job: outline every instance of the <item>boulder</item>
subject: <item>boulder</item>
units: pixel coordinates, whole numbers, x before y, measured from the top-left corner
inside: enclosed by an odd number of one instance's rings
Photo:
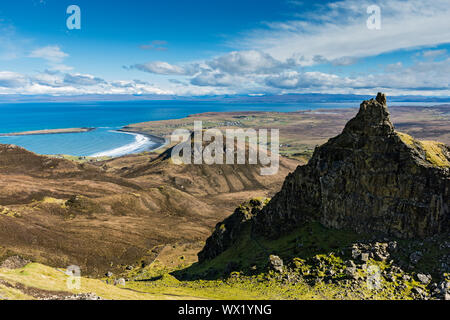
[[[417,278],[421,283],[426,285],[431,282],[431,276],[420,273],[418,275],[417,273]]]
[[[123,278],[119,278],[114,280],[114,285],[125,286],[126,284],[126,280]]]
[[[274,255],[270,255],[269,258],[269,268],[277,272],[283,272],[283,270],[284,264],[282,259],[278,256]]]

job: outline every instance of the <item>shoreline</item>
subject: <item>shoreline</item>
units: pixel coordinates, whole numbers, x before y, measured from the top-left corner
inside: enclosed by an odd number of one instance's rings
[[[168,141],[164,138],[154,135],[136,131],[127,130],[123,128],[115,130],[113,131],[118,133],[134,135],[135,137],[135,142],[123,145],[113,149],[108,150],[95,153],[89,156],[93,158],[106,157],[116,158],[132,154],[138,154],[144,152],[151,152],[159,149],[167,145]]]
[[[111,155],[101,155],[101,153],[107,153],[127,146],[131,144],[129,144],[113,149],[102,152],[92,155],[82,156],[78,156],[62,154],[45,154],[45,156],[63,158],[73,160],[100,161],[109,160],[125,156],[134,154],[138,154],[142,152],[152,152],[164,147],[169,144],[169,140],[162,137],[150,134],[135,131],[131,131],[120,129],[114,131],[126,134],[130,134],[143,136],[149,139],[154,145],[147,150],[143,150],[138,152],[131,152],[124,154],[115,156]]]
[[[167,143],[168,141],[166,138],[152,134],[146,133],[145,132],[130,130],[129,128],[128,130],[126,126],[122,128],[115,131],[126,133],[128,133],[139,134],[147,137],[151,139],[155,143],[163,145]]]
[[[127,126],[117,130],[116,131],[124,133],[128,133],[141,135],[146,137],[150,139],[151,141],[155,143],[155,146],[148,150],[142,152],[152,152],[165,147],[165,146],[169,145],[170,141],[170,140],[164,137],[155,135],[153,134],[147,133],[140,131],[136,131],[127,129]]]
[[[77,133],[81,133],[88,132],[96,130],[96,128],[92,128],[82,127],[80,128],[74,128],[52,129],[46,129],[40,130],[26,131],[20,132],[6,133],[0,134],[0,137],[4,137],[9,136],[9,137],[16,136],[23,136],[40,135],[61,134]]]

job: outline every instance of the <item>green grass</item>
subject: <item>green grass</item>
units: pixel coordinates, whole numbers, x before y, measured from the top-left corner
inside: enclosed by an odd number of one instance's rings
[[[450,163],[449,160],[443,151],[445,147],[445,145],[439,142],[433,141],[420,141],[416,140],[411,136],[407,134],[399,132],[396,132],[402,141],[411,148],[421,151],[425,154],[426,161],[427,161],[433,165],[439,167],[446,168],[450,167]]]
[[[420,143],[422,148],[424,149],[426,153],[426,157],[427,161],[438,167],[446,167],[446,168],[450,167],[450,163],[448,159],[443,152],[444,145],[441,143],[433,141],[421,141]]]
[[[397,135],[399,136],[402,141],[403,142],[410,147],[413,148],[415,147],[415,141],[413,137],[407,134],[400,132],[396,131]]]
[[[16,211],[6,207],[0,206],[0,216],[6,216],[10,217],[19,218],[21,217],[21,215],[20,213]]]
[[[228,263],[232,261],[240,266],[240,270],[234,271],[247,270],[255,266],[261,271],[266,265],[269,254],[274,254],[279,256],[284,260],[289,260],[299,256],[305,259],[311,258],[320,253],[325,255],[346,247],[355,242],[367,238],[367,236],[355,234],[354,232],[327,229],[318,223],[310,223],[300,228],[298,228],[286,235],[274,240],[269,240],[259,237],[251,237],[251,227],[248,223],[243,229],[242,235],[236,243],[230,248],[217,257],[202,264],[195,264],[185,272],[188,274],[207,276],[208,273],[223,273]]]
[[[8,287],[3,285],[0,285],[0,300],[4,299],[13,300],[35,300],[34,297],[26,294],[17,289]]]
[[[149,290],[145,292],[140,292],[134,291],[132,286],[127,286],[123,288],[105,283],[101,280],[81,277],[81,289],[68,289],[67,284],[68,276],[63,272],[53,268],[36,263],[31,263],[23,268],[12,270],[0,269],[0,280],[6,281],[13,284],[18,283],[33,288],[50,291],[62,291],[70,294],[89,293],[94,293],[105,299],[118,300],[158,300],[173,299],[177,298],[182,299],[197,299],[196,295],[192,296],[184,294],[175,294],[176,289],[164,295],[161,290]],[[4,286],[0,286],[0,295],[9,299],[31,299],[31,297],[16,289],[7,288]]]
[[[31,263],[23,268],[11,270],[7,269],[0,269],[0,279],[13,284],[18,283],[34,288],[51,291],[63,291],[71,294],[86,293],[94,293],[105,299],[163,299],[164,297],[160,295],[143,294],[124,289],[111,285],[106,284],[100,280],[81,277],[81,287],[79,290],[75,289],[68,289],[67,284],[68,276],[63,272],[53,268],[36,263]],[[0,288],[0,295],[12,299],[30,298],[25,294],[21,294],[19,290],[5,290]]]
[[[158,278],[151,278],[146,281],[132,281],[127,284],[128,287],[141,292],[148,292],[154,294],[181,296],[194,296],[200,299],[254,300],[298,299],[302,300],[367,299],[412,299],[411,290],[416,286],[426,290],[424,286],[413,280],[405,282],[401,280],[402,274],[398,275],[398,282],[389,282],[384,279],[381,280],[379,288],[373,288],[364,280],[355,285],[346,280],[330,282],[324,279],[311,284],[304,278],[300,278],[293,282],[288,282],[286,276],[270,271],[251,276],[234,271],[228,278],[213,280],[202,280],[180,281],[168,274]],[[369,261],[368,266],[375,266],[380,270],[384,270],[389,267],[387,263],[381,262]],[[330,263],[342,266],[342,261],[337,257],[333,257]],[[366,279],[371,272],[360,270],[361,278]],[[320,272],[313,275],[320,276]],[[400,288],[401,283],[405,284]],[[322,257],[326,261],[325,256]]]
[[[234,245],[215,258],[201,264],[197,263],[188,268],[171,273],[183,281],[175,286],[196,290],[211,298],[215,287],[220,288],[220,297],[236,297],[236,299],[258,298],[267,299],[414,299],[413,288],[428,292],[426,286],[415,280],[414,272],[404,279],[405,271],[400,271],[388,261],[376,261],[371,259],[365,264],[359,263],[357,269],[359,280],[352,280],[346,273],[347,268],[345,261],[352,259],[350,247],[355,243],[370,241],[369,236],[348,231],[327,229],[318,223],[311,222],[276,240],[269,240],[252,236],[250,224],[245,225],[241,235]],[[435,245],[429,248],[425,245],[423,249],[427,252],[416,270],[429,274],[438,260],[438,252]],[[282,258],[287,269],[283,275],[268,270],[268,257],[272,253]],[[372,287],[370,280],[375,270],[381,273],[394,273],[393,280],[383,275],[379,279],[379,287]],[[227,267],[231,261],[236,270],[229,275]],[[295,283],[285,282],[288,277],[299,277]],[[247,296],[239,294],[244,287],[248,291]],[[406,247],[406,243],[399,241],[399,245]],[[408,261],[408,255],[403,259]],[[209,281],[198,279],[210,279]]]
[[[264,275],[252,277],[241,276],[238,274],[234,274],[229,279],[223,280],[210,280],[178,281],[168,276],[152,281],[130,282],[128,286],[136,290],[144,292],[151,292],[166,295],[184,295],[195,296],[201,299],[251,300],[280,299],[319,299],[325,297],[318,291],[311,290],[310,286],[304,283],[298,283],[294,285],[281,285],[277,279],[268,277]]]

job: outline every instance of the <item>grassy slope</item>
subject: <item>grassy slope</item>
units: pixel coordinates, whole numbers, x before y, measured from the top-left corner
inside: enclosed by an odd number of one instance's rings
[[[389,272],[396,270],[391,261],[377,261],[370,259],[365,265],[359,266],[358,271],[360,281],[350,281],[345,274],[347,267],[344,262],[351,258],[349,249],[353,243],[370,241],[370,237],[343,230],[335,230],[327,229],[317,223],[310,223],[276,240],[268,240],[252,237],[248,226],[234,246],[215,258],[202,264],[194,264],[189,268],[173,273],[182,278],[224,278],[226,283],[238,283],[248,287],[251,294],[259,293],[263,298],[300,299],[413,299],[413,287],[427,292],[427,288],[416,280],[415,273],[407,273],[403,271],[394,271],[394,281],[381,277],[382,290],[373,290],[367,280],[371,273],[371,268],[375,268],[381,272]],[[426,249],[422,243],[421,247],[427,253],[417,267],[421,272],[430,273],[436,263],[439,252],[432,246]],[[267,258],[271,253],[280,256],[291,271],[283,276],[267,269]],[[225,271],[231,260],[236,271],[228,279]],[[298,281],[289,282],[289,278],[299,276]],[[403,280],[405,275],[409,276],[408,280]],[[400,241],[399,245],[407,245]],[[212,280],[211,283],[216,282],[220,280]],[[331,270],[334,274],[330,275]]]
[[[67,287],[68,276],[61,271],[53,268],[36,263],[31,263],[23,268],[11,270],[7,269],[0,269],[0,279],[13,285],[18,284],[22,284],[30,288],[35,288],[47,291],[58,291],[65,292],[69,294],[90,293],[94,293],[105,299],[136,300],[161,299],[195,299],[195,297],[172,293],[162,294],[155,292],[138,292],[122,288],[105,283],[100,280],[82,277],[80,290],[69,290]],[[0,296],[9,299],[33,299],[33,297],[25,293],[27,290],[21,289],[21,290],[9,287],[4,285],[0,285]]]
[[[0,299],[23,300],[31,300],[36,298],[26,293],[30,289],[38,289],[50,292],[64,292],[73,294],[84,293],[93,293],[105,299],[122,300],[132,300],[199,299],[276,299],[299,298],[305,299],[324,298],[319,294],[314,294],[306,284],[296,286],[294,291],[290,288],[280,286],[276,280],[262,279],[231,278],[225,281],[221,280],[207,281],[200,280],[196,281],[180,281],[168,274],[164,274],[160,279],[149,281],[133,281],[127,282],[126,288],[111,285],[95,279],[82,278],[80,290],[67,290],[66,282],[68,278],[63,272],[34,262],[21,269],[11,270],[0,269],[0,280],[8,282],[8,286],[0,284]],[[24,284],[28,290],[12,288],[11,285]]]
[[[192,260],[180,255],[180,251],[173,251],[165,257],[161,256],[148,266],[136,268],[121,275],[129,280],[124,288],[105,283],[114,281],[108,278],[102,280],[83,278],[81,290],[68,290],[66,286],[67,277],[62,271],[35,263],[29,265],[21,269],[12,270],[0,269],[0,297],[11,299],[33,299],[26,290],[20,290],[3,285],[2,280],[12,284],[22,284],[29,287],[53,291],[64,291],[72,293],[94,293],[105,299],[269,299],[411,299],[413,287],[426,291],[426,287],[418,282],[412,273],[407,281],[402,279],[407,274],[402,271],[396,273],[394,281],[382,280],[383,290],[372,290],[367,284],[368,271],[362,267],[357,270],[361,280],[357,282],[348,280],[345,275],[346,266],[343,262],[350,258],[347,250],[352,243],[368,240],[368,237],[351,232],[326,229],[318,223],[310,223],[276,240],[267,240],[252,237],[248,227],[233,247],[214,259],[202,264],[191,264]],[[269,254],[279,254],[292,273],[281,274],[267,270],[267,258]],[[418,267],[426,273],[429,263],[435,261],[439,252],[430,248],[422,251],[427,252]],[[366,265],[375,267],[383,272],[392,270],[391,262],[370,260]],[[229,264],[232,260],[234,266],[230,271]],[[333,276],[328,275],[330,270],[334,272]],[[167,267],[170,260],[175,263]]]
[[[397,134],[405,144],[414,149],[425,154],[425,159],[431,164],[435,166],[446,168],[450,167],[450,163],[447,158],[447,157],[444,153],[446,146],[442,143],[435,141],[420,141],[415,139],[411,136],[405,133],[397,132]]]

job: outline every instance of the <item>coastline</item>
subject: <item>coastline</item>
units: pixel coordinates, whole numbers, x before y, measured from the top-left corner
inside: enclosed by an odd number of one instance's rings
[[[168,144],[168,140],[160,136],[132,130],[128,130],[127,125],[121,128],[113,131],[118,133],[127,134],[135,136],[135,141],[131,143],[125,144],[112,149],[98,152],[84,157],[89,158],[105,158],[103,157],[115,158],[126,155],[143,152],[150,152],[162,148]],[[97,130],[99,128],[93,127],[82,127],[78,128],[47,129],[29,131],[6,133],[0,134],[0,137],[23,137],[27,136],[50,135],[80,133],[84,133]],[[57,154],[53,155],[57,157]]]

